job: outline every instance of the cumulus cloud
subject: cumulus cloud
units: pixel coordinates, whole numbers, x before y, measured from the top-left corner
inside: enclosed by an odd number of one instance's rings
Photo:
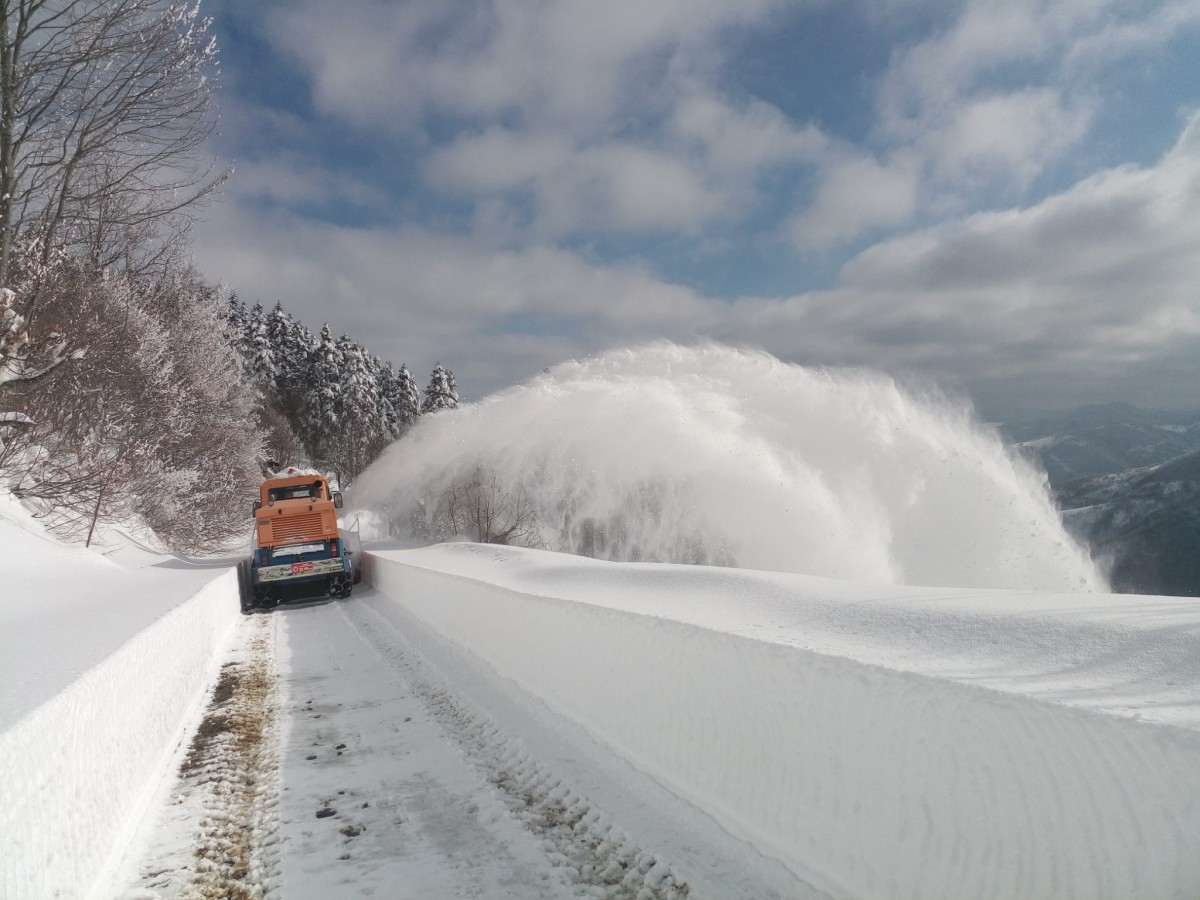
[[[981,0],[968,0],[954,7],[941,27],[896,52],[880,83],[877,101],[877,136],[894,154],[901,147],[921,158],[923,208],[967,209],[976,197],[1006,193],[1015,198],[1087,137],[1103,98],[1095,95],[1094,75],[1105,65],[1165,43],[1181,29],[1200,23],[1200,6],[1183,0],[1131,4],[1116,0],[1016,0],[1002,4]]]
[[[721,193],[707,181],[702,171],[684,158],[633,142],[619,141],[576,147],[560,134],[534,134],[492,129],[482,134],[464,137],[430,159],[426,172],[433,183],[444,190],[471,195],[526,194],[533,202],[532,229],[541,236],[560,236],[583,228],[599,231],[635,231],[649,229],[695,230],[723,210]]]
[[[772,211],[768,227],[806,251],[828,252],[862,237],[985,202],[1014,201],[1089,135],[1097,105],[1088,80],[1098,68],[1168,40],[1178,29],[1200,22],[1194,1],[1161,0],[1129,5],[1121,0],[1028,0],[901,4],[872,0],[862,10],[893,10],[864,21],[899,37],[881,74],[863,87],[876,92],[875,117],[865,141],[851,142],[831,123],[797,118],[741,86],[737,76],[749,38],[784,24],[792,27],[831,0],[614,0],[610,2],[479,0],[369,0],[338,6],[314,0],[264,4],[258,35],[303,74],[321,120],[407,148],[425,187],[471,209],[467,220],[485,228],[553,240],[619,235],[712,236]],[[816,185],[778,194],[783,172],[793,185]],[[916,17],[933,26],[914,31],[908,24]],[[780,71],[782,92],[792,72]]]
[[[727,28],[754,23],[780,4],[779,0],[615,0],[605,3],[547,0],[521,3],[466,0],[413,0],[404,4],[367,0],[343,8],[308,0],[278,8],[272,17],[270,36],[312,76],[317,103],[330,115],[364,124],[380,124],[432,113],[488,119],[501,115],[518,115],[523,121],[568,123],[575,129],[607,123],[633,94],[656,90],[655,82],[669,82],[668,67],[680,74],[706,68],[715,42]]]
[[[696,91],[682,97],[670,116],[668,128],[674,139],[695,144],[715,172],[731,175],[783,164],[814,163],[824,159],[832,148],[832,141],[814,124],[798,126],[769,104],[751,98],[739,107],[711,93]]]
[[[250,208],[227,205],[201,236],[200,252],[212,271],[225,271],[245,298],[279,299],[312,324],[332,317],[336,328],[366,338],[375,351],[418,368],[449,361],[475,396],[528,376],[560,359],[663,336],[686,342],[706,337],[759,345],[787,359],[810,363],[862,365],[932,376],[985,397],[1036,388],[1039,402],[1083,400],[1101,384],[1113,395],[1143,402],[1178,403],[1178,382],[1200,376],[1200,123],[1194,118],[1169,153],[1153,167],[1125,166],[1097,174],[1036,205],[977,215],[878,243],[848,262],[836,287],[789,297],[713,298],[640,267],[599,263],[572,251],[538,244],[515,249],[412,227],[383,231],[264,217]]]
[[[1200,119],[1193,118],[1172,150],[1153,168],[1127,166],[1097,174],[1032,207],[980,214],[877,244],[850,261],[843,269],[838,300],[873,322],[876,341],[905,347],[896,355],[911,364],[929,364],[941,373],[970,372],[991,378],[1085,372],[1112,385],[1124,378],[1135,381],[1137,368],[1160,366],[1168,358],[1193,373],[1200,325],[1200,191]],[[804,299],[791,302],[796,309],[807,309]]]
[[[247,299],[280,300],[312,324],[326,319],[414,369],[450,361],[476,393],[500,387],[562,358],[656,337],[721,339],[758,344],[789,359],[923,372],[983,391],[1009,386],[1117,383],[1125,392],[1171,373],[1196,373],[1199,222],[1195,122],[1159,164],[1100,171],[1053,196],[1040,196],[1107,112],[1090,79],[1102,68],[1163,45],[1200,18],[1195,0],[963,2],[867,0],[865,25],[890,40],[889,52],[859,85],[862,119],[821,120],[795,99],[782,71],[770,92],[740,70],[774,26],[798,27],[824,0],[795,4],[777,0],[532,0],[367,0],[347,5],[269,1],[237,14],[261,22],[255,36],[293,65],[304,100],[287,112],[249,102],[223,102],[240,152],[230,198],[198,232],[200,262]],[[786,296],[721,297],[696,269],[708,266],[728,295],[796,273],[825,288]],[[775,255],[782,261],[767,279],[747,271]],[[824,282],[801,269],[833,272]]]
[[[1192,117],[1173,147],[1154,168],[1127,166],[1098,173],[1031,208],[979,214],[932,229],[885,241],[865,251],[843,268],[843,282],[851,287],[874,288],[884,286],[937,290],[956,289],[968,284],[989,286],[1010,284],[1015,280],[1055,284],[1082,280],[1086,288],[1097,289],[1116,280],[1147,286],[1175,282],[1190,274],[1200,274],[1200,218],[1196,215],[1200,197],[1200,117]]]
[[[516,3],[481,0],[420,0],[403,4],[363,1],[345,9],[313,1],[275,8],[263,33],[311,80],[313,103],[324,117],[394,140],[411,141],[424,157],[421,170],[428,186],[479,204],[505,203],[508,223],[520,222],[541,237],[628,230],[695,233],[710,224],[734,222],[755,203],[758,181],[769,169],[810,163],[824,140],[810,125],[795,125],[768,103],[755,98],[731,99],[720,89],[721,39],[733,29],[759,27],[785,5],[781,0],[682,0]]]
[[[929,155],[934,179],[938,182],[956,184],[999,180],[1024,189],[1043,171],[1048,162],[1058,158],[1084,136],[1090,123],[1092,104],[1086,103],[1078,108],[1067,108],[1058,91],[1042,88],[976,97],[958,104],[941,129],[932,132],[915,143]]]
[[[207,271],[219,271],[246,301],[279,302],[314,328],[329,320],[336,331],[354,334],[379,355],[423,369],[440,360],[453,365],[467,391],[491,391],[566,358],[608,346],[670,334],[695,337],[705,332],[724,305],[685,286],[670,283],[639,267],[596,264],[572,252],[542,245],[516,249],[492,246],[478,240],[437,234],[421,228],[365,229],[264,212],[251,205],[226,204],[216,208],[197,233],[196,258]]]
[[[797,244],[802,248],[825,249],[840,241],[853,239],[866,231],[883,226],[894,226],[906,222],[916,210],[919,178],[918,162],[910,153],[885,163],[866,156],[835,160],[824,167],[815,201],[795,222],[792,231]]]
[[[252,158],[237,163],[235,173],[238,180],[238,193],[240,197],[291,206],[333,203],[367,209],[379,206],[383,199],[376,187],[361,179],[317,165],[313,160],[292,152],[282,152],[268,159]]]

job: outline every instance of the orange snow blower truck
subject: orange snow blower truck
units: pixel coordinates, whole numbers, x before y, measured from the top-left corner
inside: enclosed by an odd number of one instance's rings
[[[357,579],[357,533],[339,531],[336,510],[342,507],[341,493],[331,490],[324,476],[289,467],[262,482],[258,501],[253,504],[254,532],[250,558],[238,564],[242,611],[274,608],[281,603],[327,596],[334,599],[348,598]]]

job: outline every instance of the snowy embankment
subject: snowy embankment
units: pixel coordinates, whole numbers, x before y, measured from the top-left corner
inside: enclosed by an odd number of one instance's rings
[[[368,577],[396,604],[591,735],[762,854],[781,861],[813,885],[840,897],[1194,897],[1200,893],[1200,607],[1192,600],[1109,595],[874,587],[792,575],[710,568],[606,563],[533,551],[465,544],[368,554]]]
[[[7,686],[0,705],[0,832],[6,839],[0,874],[0,896],[11,898],[83,897],[103,888],[106,871],[114,865],[160,783],[186,730],[193,725],[232,629],[240,617],[235,574],[230,569],[179,570],[185,563],[134,552],[121,565],[89,551],[68,548],[21,524],[21,511],[7,503],[0,518],[7,582],[0,605]]]

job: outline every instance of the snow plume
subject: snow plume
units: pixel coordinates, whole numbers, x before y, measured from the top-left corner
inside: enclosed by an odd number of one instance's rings
[[[997,435],[975,423],[963,405],[916,395],[876,372],[815,370],[784,363],[767,354],[711,345],[690,349],[663,343],[566,363],[471,406],[425,418],[357,479],[352,502],[388,513],[394,531],[420,538],[492,539],[618,560],[707,563],[812,574],[880,583],[1071,590],[1105,589],[1102,576],[1083,549],[1067,535],[1039,474],[1006,451]]]

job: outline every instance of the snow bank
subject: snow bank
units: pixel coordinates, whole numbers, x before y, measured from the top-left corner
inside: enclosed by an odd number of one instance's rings
[[[131,536],[110,534],[112,542],[103,552],[57,541],[11,495],[0,492],[0,571],[4,571],[0,599],[0,654],[5,678],[0,679],[0,732],[62,691],[183,600],[195,593],[229,563],[210,560],[190,561],[138,546]]]
[[[1154,598],[870,588],[796,576],[684,567],[621,565],[505,548],[454,545],[424,550],[368,554],[368,577],[396,603],[571,721],[735,834],[833,896],[913,898],[1009,897],[1050,898],[1194,897],[1200,894],[1200,733],[1181,711],[1200,704],[1200,610]],[[1140,720],[1164,695],[1179,726]],[[1165,649],[1179,666],[1169,675],[1147,670],[1146,661]]]
[[[235,572],[229,569],[135,635],[118,649],[0,734],[0,784],[4,784],[4,801],[0,806],[0,833],[5,836],[4,860],[0,865],[0,897],[13,898],[82,897],[101,888],[97,882],[129,838],[215,674],[216,661],[240,616]]]

